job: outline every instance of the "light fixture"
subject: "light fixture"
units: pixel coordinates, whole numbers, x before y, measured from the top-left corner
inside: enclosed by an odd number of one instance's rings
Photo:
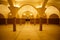
[[[27,15],[25,13],[22,15]]]
[[[34,14],[29,14],[32,16]]]
[[[13,14],[10,13],[9,15],[11,16]]]
[[[16,4],[15,3],[14,7],[20,7],[20,5]]]
[[[42,4],[38,5],[37,4],[36,8],[42,8]]]
[[[38,6],[35,7],[37,8],[41,8],[43,6],[40,5]]]

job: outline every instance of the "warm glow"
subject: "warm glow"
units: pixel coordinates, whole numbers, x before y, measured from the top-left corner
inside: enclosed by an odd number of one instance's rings
[[[50,15],[55,14],[59,15],[59,10],[53,6],[49,6],[51,7],[47,7],[47,10],[46,8],[45,12],[47,16],[48,19]]]
[[[11,13],[8,15],[13,15]]]
[[[25,15],[26,14],[28,16],[32,16],[33,15],[35,19],[37,14],[38,14],[37,10],[30,5],[26,5],[21,8],[20,9],[18,12],[20,19],[22,15]],[[24,14],[24,13],[25,13],[25,14]]]
[[[43,6],[38,6],[35,8],[41,8]]]
[[[25,13],[22,15],[27,15]]]
[[[0,40],[59,40],[60,38],[60,0],[0,0]]]
[[[17,7],[21,7],[17,4],[13,6]]]
[[[37,8],[42,8],[42,4],[37,6],[35,7]]]
[[[34,14],[29,14],[32,16]]]

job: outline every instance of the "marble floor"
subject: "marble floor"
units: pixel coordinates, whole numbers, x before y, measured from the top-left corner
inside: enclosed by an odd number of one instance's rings
[[[20,24],[16,24],[16,32],[13,32],[13,25],[12,24],[4,25],[0,25],[0,40],[60,40],[60,26],[58,25],[49,24],[47,25],[48,24],[43,24],[43,30],[41,31],[39,31],[40,26],[38,25],[40,24],[33,25],[35,24],[26,23],[21,25]]]

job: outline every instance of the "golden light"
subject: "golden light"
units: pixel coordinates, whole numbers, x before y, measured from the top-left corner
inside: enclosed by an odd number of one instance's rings
[[[16,4],[15,3],[14,7],[20,7],[20,5]]]
[[[27,15],[25,13],[22,15]]]
[[[34,14],[29,14],[32,16]]]
[[[17,1],[25,1],[23,0],[14,0]]]
[[[13,15],[11,13],[8,15]]]
[[[37,8],[42,8],[42,4],[37,6],[35,7]]]

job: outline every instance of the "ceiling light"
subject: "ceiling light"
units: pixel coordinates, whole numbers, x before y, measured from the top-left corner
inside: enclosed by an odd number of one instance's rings
[[[32,16],[34,14],[29,14]]]
[[[21,7],[17,4],[13,6],[17,7]]]
[[[42,8],[41,4],[40,6],[36,6],[36,8]]]
[[[22,15],[27,15],[25,13]]]
[[[8,15],[13,15],[11,13]]]

